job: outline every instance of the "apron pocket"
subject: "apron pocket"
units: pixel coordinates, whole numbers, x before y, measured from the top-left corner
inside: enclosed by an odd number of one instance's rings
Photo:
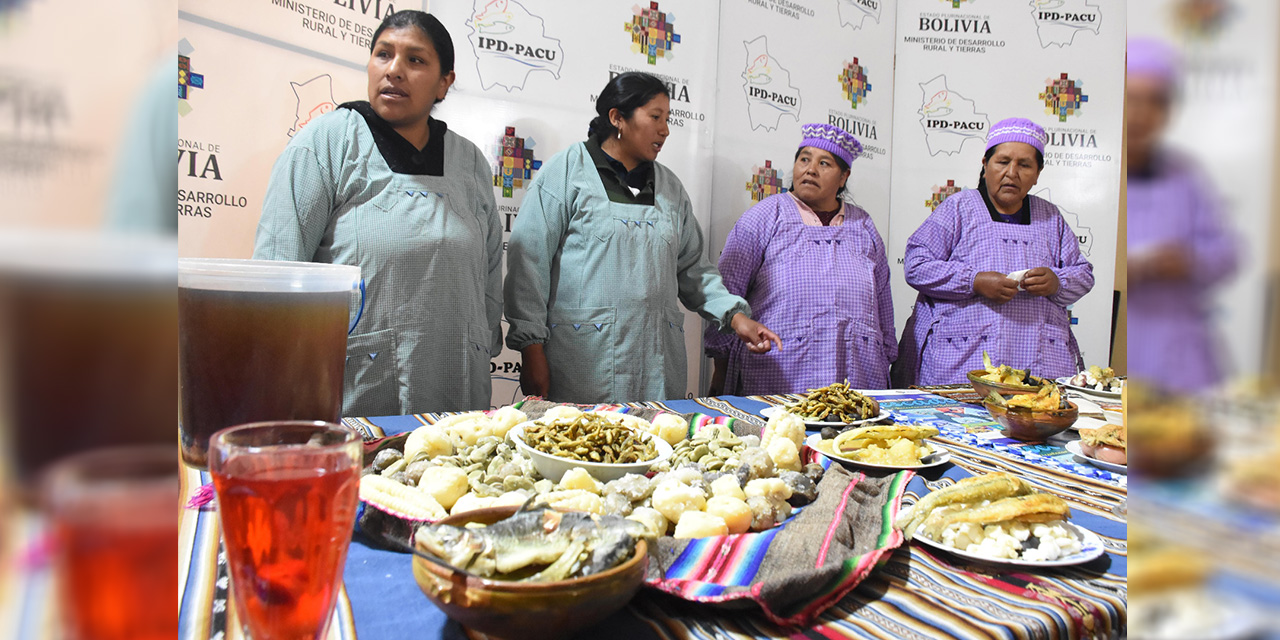
[[[1033,375],[1042,376],[1051,380],[1058,377],[1074,375],[1077,371],[1077,362],[1072,345],[1073,341],[1069,328],[1050,324],[1044,324],[1039,331],[1039,349],[1036,360],[1036,367],[1032,371]]]
[[[687,367],[684,322],[684,313],[675,309],[664,309],[660,331],[662,338],[663,371],[665,391],[664,397],[669,398],[686,397]]]
[[[993,329],[989,325],[970,329],[960,329],[952,327],[941,329],[935,327],[927,339],[923,350],[918,384],[959,384],[967,381],[966,375],[969,371],[982,368],[982,351],[993,351],[996,343]],[[998,360],[998,354],[992,353],[993,361]]]
[[[396,329],[389,329],[348,336],[347,356],[344,374],[344,390],[343,415],[353,417],[401,414],[400,381],[400,365],[397,350],[398,345]]]
[[[593,402],[597,398],[612,398],[614,387],[616,309],[612,307],[564,308],[550,310],[548,314],[550,337],[544,347],[550,370],[551,386],[550,400],[566,402]]]

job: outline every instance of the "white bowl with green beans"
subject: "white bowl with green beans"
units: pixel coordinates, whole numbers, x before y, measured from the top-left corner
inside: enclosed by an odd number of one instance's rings
[[[618,425],[611,438],[598,435],[583,437],[578,431],[568,435],[560,433],[548,438],[548,422],[554,424],[560,421],[546,421],[537,420],[524,422],[515,426],[508,432],[508,436],[522,454],[530,458],[541,475],[553,482],[559,482],[565,473],[574,468],[581,468],[601,482],[607,482],[631,473],[644,475],[653,466],[669,458],[673,452],[672,446],[661,438],[641,430]],[[603,460],[623,459],[635,461],[619,462],[596,461],[592,458]],[[526,438],[527,430],[540,436]]]

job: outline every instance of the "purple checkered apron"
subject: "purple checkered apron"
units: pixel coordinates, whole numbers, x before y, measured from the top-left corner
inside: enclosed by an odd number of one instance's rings
[[[1075,234],[1051,202],[1031,196],[1031,225],[993,222],[978,190],[965,190],[947,198],[908,240],[904,268],[907,283],[919,291],[914,311],[904,330],[893,381],[899,386],[964,383],[968,371],[982,367],[982,351],[988,352],[995,363],[1030,370],[1034,374],[1050,378],[1072,375],[1084,366],[1071,328],[1067,308],[1090,290],[1094,281],[1091,264],[1081,255]],[[978,296],[973,290],[974,274],[984,271],[1006,273],[1042,266],[1051,267],[1060,280],[1059,292],[1044,298],[1021,292],[1002,305]]]
[[[884,244],[867,212],[851,204],[844,204],[845,224],[831,227],[804,225],[792,195],[778,194],[765,199],[742,215],[729,236],[718,266],[728,290],[749,300],[754,318],[782,337],[783,349],[754,355],[734,336],[708,328],[705,339],[709,354],[729,357],[724,393],[739,395],[798,392],[847,379],[854,388],[879,389],[889,385],[889,366],[896,354],[893,314]]]

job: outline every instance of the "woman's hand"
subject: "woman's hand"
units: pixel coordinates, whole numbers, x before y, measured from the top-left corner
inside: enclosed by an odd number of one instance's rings
[[[1131,255],[1128,261],[1128,280],[1130,284],[1152,281],[1167,281],[1176,282],[1190,279],[1192,271],[1190,253],[1186,248],[1176,245],[1165,245],[1140,255]]]
[[[537,396],[545,398],[549,392],[550,380],[549,367],[542,344],[532,344],[522,349],[522,365],[520,379],[521,391],[527,396]]]
[[[753,320],[742,313],[736,313],[731,320],[731,325],[738,337],[746,344],[750,352],[757,353],[767,353],[771,348],[771,342],[777,345],[778,351],[783,350],[780,338],[766,327]]]
[[[1060,282],[1056,274],[1047,267],[1036,267],[1027,272],[1022,282],[1023,289],[1033,295],[1046,297],[1054,295],[1059,290]]]
[[[975,274],[973,288],[975,293],[998,304],[1004,303],[1012,299],[1017,293],[1018,283],[1000,272],[985,271]]]

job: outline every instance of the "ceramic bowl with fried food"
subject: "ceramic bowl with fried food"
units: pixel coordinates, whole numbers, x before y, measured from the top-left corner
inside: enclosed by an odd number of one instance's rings
[[[632,555],[616,567],[589,576],[552,582],[523,582],[481,578],[431,562],[415,555],[412,564],[415,580],[425,595],[449,617],[469,628],[495,638],[530,640],[569,637],[575,632],[604,620],[627,604],[642,585],[648,567],[648,552],[645,540],[639,539]],[[520,507],[509,506],[479,509],[448,517],[439,523],[462,527],[472,523],[490,525],[513,516]]]
[[[652,459],[629,463],[608,463],[579,460],[554,455],[538,450],[526,442],[524,435],[525,429],[534,422],[530,421],[517,425],[510,430],[508,435],[522,454],[531,459],[539,473],[545,478],[558,483],[566,472],[574,468],[583,468],[593,477],[602,482],[609,482],[630,473],[642,475],[648,472],[651,467],[669,458],[674,452],[673,447],[664,440],[650,433],[637,431],[637,435],[643,440],[652,442],[657,455]]]
[[[1022,441],[1039,442],[1068,429],[1078,418],[1079,410],[1076,404],[1069,402],[1067,409],[1045,410],[1035,410],[1027,408],[999,405],[987,400],[982,404],[1000,426],[1000,430],[1005,436]]]
[[[1039,391],[1040,385],[1004,384],[982,379],[982,376],[988,374],[987,369],[975,369],[966,374],[971,385],[981,398],[986,398],[993,391],[1005,396],[1011,395],[1034,394]],[[1033,376],[1036,381],[1041,379]]]

